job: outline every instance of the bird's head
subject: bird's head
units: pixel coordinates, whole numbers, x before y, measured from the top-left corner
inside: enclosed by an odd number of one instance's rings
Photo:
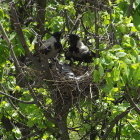
[[[62,34],[62,32],[56,32],[51,35],[58,41],[60,41],[60,38]]]
[[[81,38],[77,35],[73,34],[69,34],[68,36],[69,40],[69,42],[73,44],[77,43],[80,39]]]
[[[94,60],[92,59],[96,57],[96,53],[95,53],[91,51],[87,51],[89,52],[85,52],[81,54],[81,58],[82,58],[84,62],[91,63],[91,62]]]

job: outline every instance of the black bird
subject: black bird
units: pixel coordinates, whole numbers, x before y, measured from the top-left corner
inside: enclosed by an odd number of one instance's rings
[[[70,46],[67,52],[66,53],[66,59],[70,60],[72,63],[72,60],[75,60],[76,61],[89,63],[92,62],[92,58],[95,57],[95,53],[93,53],[93,52],[89,50],[89,48],[85,45],[84,44],[81,40],[79,36],[74,34],[70,34],[69,37],[69,42]]]
[[[51,37],[47,40],[41,42],[42,44],[40,48],[39,49],[39,54],[45,54],[47,58],[47,59],[54,58],[56,57],[58,53],[60,53],[62,49],[62,45],[60,41],[60,40],[62,33],[63,32],[57,32],[53,33]]]

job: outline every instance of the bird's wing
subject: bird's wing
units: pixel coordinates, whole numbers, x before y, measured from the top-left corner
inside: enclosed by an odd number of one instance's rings
[[[53,36],[51,37],[47,40],[46,41],[42,41],[42,47],[41,45],[40,50],[45,49],[50,49],[48,47],[52,46],[50,47],[52,47],[56,41],[56,40]]]
[[[52,42],[46,42],[42,43],[42,46],[40,47],[40,51],[41,50],[45,49],[50,50],[52,45]]]

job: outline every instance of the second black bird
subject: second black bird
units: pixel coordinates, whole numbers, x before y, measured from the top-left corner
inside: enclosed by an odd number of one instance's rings
[[[74,34],[70,34],[69,37],[69,46],[70,44],[68,51],[66,53],[66,59],[70,60],[72,63],[72,60],[76,61],[89,63],[92,62],[93,57],[95,57],[95,53],[93,53],[93,52],[89,50],[89,48],[85,45],[84,44],[81,40],[79,36]]]

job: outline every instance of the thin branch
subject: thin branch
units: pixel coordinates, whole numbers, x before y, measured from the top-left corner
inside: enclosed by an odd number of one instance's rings
[[[56,120],[52,117],[51,112],[50,114],[38,99],[35,92],[33,90],[29,83],[28,84],[28,88],[34,100],[36,105],[40,108],[41,108],[44,114],[47,119],[54,123],[56,123]]]
[[[117,40],[115,36],[116,30],[113,24],[113,15],[112,17],[113,11],[111,6],[108,10],[108,11],[110,18],[110,25],[109,23],[110,30],[109,35],[110,33],[109,37],[110,41],[110,46],[112,46],[117,43]]]
[[[1,94],[15,100],[25,104],[35,104],[35,102],[33,101],[25,101],[18,99],[17,98],[10,95],[1,91],[0,90],[0,94]]]
[[[11,2],[10,5],[10,11],[11,21],[13,22],[14,28],[17,34],[23,48],[24,48],[25,52],[26,55],[30,56],[31,54],[27,45],[23,32],[19,21],[17,13],[14,2]]]
[[[37,132],[36,131],[27,135],[20,139],[18,140],[24,140],[28,138],[34,137],[41,134],[42,133],[43,133],[41,130]],[[45,132],[45,131],[44,130],[44,132]]]
[[[140,136],[140,130],[135,128],[136,127],[131,124],[133,123],[131,123],[127,120],[126,120],[137,133],[139,133]]]
[[[74,23],[74,24],[69,33],[70,35],[72,33],[79,21],[82,17],[84,15],[79,14],[77,17],[77,18]]]
[[[116,124],[116,128],[115,137],[117,140],[120,140],[122,127],[121,120]]]
[[[84,30],[84,32],[88,34],[93,36],[94,38],[95,36],[95,34],[89,31],[88,30],[85,26],[84,23],[83,19],[81,17],[81,24]]]
[[[98,10],[96,8],[95,10],[95,37],[96,49],[99,50],[99,32],[98,34],[99,30],[98,32],[99,28],[99,24],[98,26],[99,22],[98,20],[99,20]],[[97,51],[97,58],[99,55],[99,51]],[[98,5],[98,1],[96,0],[97,5]]]
[[[129,17],[130,17],[132,13],[133,5],[133,3],[137,0],[130,0],[130,2],[129,6],[127,10],[127,14],[126,12],[128,18]]]
[[[129,107],[126,109],[127,110],[118,115],[111,121],[109,125],[110,125],[107,129],[105,133],[102,138],[102,140],[106,140],[106,139],[109,135],[116,123],[124,117],[133,109],[135,108],[133,107]]]
[[[19,63],[17,58],[14,52],[13,48],[14,48],[7,35],[6,31],[4,29],[2,24],[0,22],[0,29],[4,38],[8,45],[9,49],[10,49],[12,58],[13,58],[16,69],[18,72],[22,72],[22,70]]]
[[[48,132],[53,134],[53,135],[57,137],[58,133],[57,135],[57,131],[54,131],[54,129],[50,127],[51,128],[48,127],[46,128],[41,130],[37,130],[34,132],[27,135],[20,139],[18,140],[24,140],[28,138],[28,139],[34,136],[38,136],[39,134],[39,136],[47,131]]]
[[[8,97],[8,100],[11,105],[13,108],[14,109],[15,109],[17,113],[18,113],[21,118],[27,121],[28,120],[25,116],[23,113],[22,115],[22,113],[19,109],[13,102],[11,99],[11,98]]]
[[[125,93],[125,97],[132,107],[134,107],[134,109],[140,115],[140,108],[136,104],[131,97],[128,92]],[[128,91],[128,90],[127,90]]]
[[[22,117],[20,118],[27,120],[26,116],[23,114],[22,113],[16,105],[14,104],[12,99],[8,97],[7,98],[9,102],[13,108],[14,109],[16,110],[19,115],[20,116]],[[6,93],[6,90],[3,85],[1,85],[4,93],[5,91]]]
[[[69,34],[71,34],[77,25],[78,23],[81,19],[83,15],[80,15],[80,13],[77,17],[77,18],[74,23],[74,24],[71,29],[72,30],[67,29],[69,30]],[[68,40],[69,39],[66,39],[63,46],[65,47]],[[69,28],[68,26],[67,28]]]

